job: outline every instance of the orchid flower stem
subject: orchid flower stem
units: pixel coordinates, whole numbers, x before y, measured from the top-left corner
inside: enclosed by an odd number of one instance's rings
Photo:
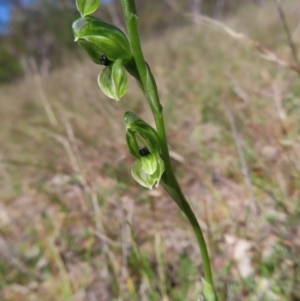
[[[163,116],[163,109],[160,103],[155,80],[151,73],[150,69],[144,59],[139,36],[137,22],[138,24],[138,17],[134,0],[120,0],[122,5],[126,25],[132,52],[135,61],[139,76],[138,80],[154,116],[155,122],[161,145],[161,153],[165,166],[165,172],[162,178],[162,184],[166,191],[177,204],[184,213],[192,226],[197,238],[203,263],[204,273],[205,280],[214,288],[213,283],[210,261],[206,245],[202,231],[193,211],[181,190],[173,171],[171,165]]]

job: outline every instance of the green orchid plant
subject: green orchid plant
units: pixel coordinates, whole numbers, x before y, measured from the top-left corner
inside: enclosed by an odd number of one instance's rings
[[[103,93],[109,97],[118,101],[126,93],[128,84],[127,72],[136,79],[146,99],[153,114],[156,126],[156,130],[132,112],[126,112],[124,116],[127,143],[129,151],[136,159],[132,166],[131,172],[134,179],[142,186],[151,189],[161,183],[165,190],[176,203],[186,216],[194,230],[199,246],[202,259],[204,276],[202,282],[203,293],[206,301],[217,301],[217,296],[214,287],[209,256],[203,234],[196,217],[182,191],[179,185],[172,168],[169,153],[163,115],[163,108],[160,101],[155,80],[148,65],[145,61],[140,42],[137,24],[138,17],[134,0],[120,0],[122,7],[126,25],[128,37],[118,28],[90,15],[97,10],[100,4],[100,0],[76,0],[77,7],[81,17],[75,21],[72,26],[75,41],[86,50],[92,61],[104,67],[98,77],[98,84]]]
[[[126,112],[124,117],[126,128],[126,139],[129,150],[132,155],[137,158],[132,167],[132,177],[141,185],[150,189],[156,184],[157,187],[164,172],[165,168],[164,162],[160,155],[161,150],[160,149],[159,137],[156,131],[148,124],[133,113],[129,112]]]

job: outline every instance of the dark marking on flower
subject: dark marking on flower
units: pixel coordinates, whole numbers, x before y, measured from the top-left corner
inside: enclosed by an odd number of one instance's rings
[[[140,146],[138,151],[141,156],[147,156],[149,153],[150,155],[150,153],[147,147],[145,146]]]
[[[100,58],[100,63],[105,66],[106,66],[110,65],[111,61],[104,55],[103,54]]]

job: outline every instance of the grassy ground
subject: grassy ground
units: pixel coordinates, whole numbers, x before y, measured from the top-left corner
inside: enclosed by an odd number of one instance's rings
[[[46,79],[28,78],[0,89],[0,282],[0,300],[87,301],[137,300],[162,301],[195,301],[201,291],[200,278],[202,267],[197,246],[190,226],[161,188],[149,191],[138,186],[130,176],[131,158],[125,145],[123,115],[128,109],[153,122],[142,95],[134,82],[130,82],[129,91],[120,103],[107,99],[98,89],[96,79],[100,68],[89,61],[73,61],[69,66],[54,72]],[[169,31],[143,43],[147,59],[157,80],[164,108],[170,147],[176,173],[204,231],[212,256],[216,285],[222,300],[300,300],[300,232],[300,135],[300,80],[297,74],[261,58],[254,49],[231,38],[213,26],[202,24]],[[225,22],[234,28],[260,41],[286,60],[292,61],[286,38],[276,11],[272,4],[261,7],[246,7]],[[299,21],[297,0],[286,2],[285,8],[290,26],[293,30]],[[295,42],[300,44],[299,30],[295,32]]]

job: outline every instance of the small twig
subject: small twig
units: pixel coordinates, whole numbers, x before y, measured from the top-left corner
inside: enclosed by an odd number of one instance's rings
[[[106,245],[109,245],[113,247],[118,247],[118,248],[120,247],[120,243],[114,241],[101,232],[97,230],[98,231],[94,231],[94,235],[103,243]]]
[[[295,71],[296,72],[300,75],[300,65],[291,63],[286,61],[287,60],[282,59],[276,54],[263,45],[261,43],[250,38],[241,33],[239,33],[235,31],[223,23],[206,16],[200,15],[196,16],[198,17],[194,17],[196,23],[201,23],[199,22],[204,21],[210,24],[214,25],[223,30],[232,37],[237,40],[246,42],[247,43],[254,47],[260,52],[262,57],[267,60],[275,63],[279,65],[290,69]],[[188,14],[189,17],[191,17],[191,14]]]
[[[281,6],[280,5],[280,0],[274,0],[280,18],[284,29],[286,34],[289,46],[291,50],[292,55],[296,64],[299,65],[300,65],[299,58],[298,60],[297,50],[292,38],[292,36],[287,22],[285,16],[284,12]]]

